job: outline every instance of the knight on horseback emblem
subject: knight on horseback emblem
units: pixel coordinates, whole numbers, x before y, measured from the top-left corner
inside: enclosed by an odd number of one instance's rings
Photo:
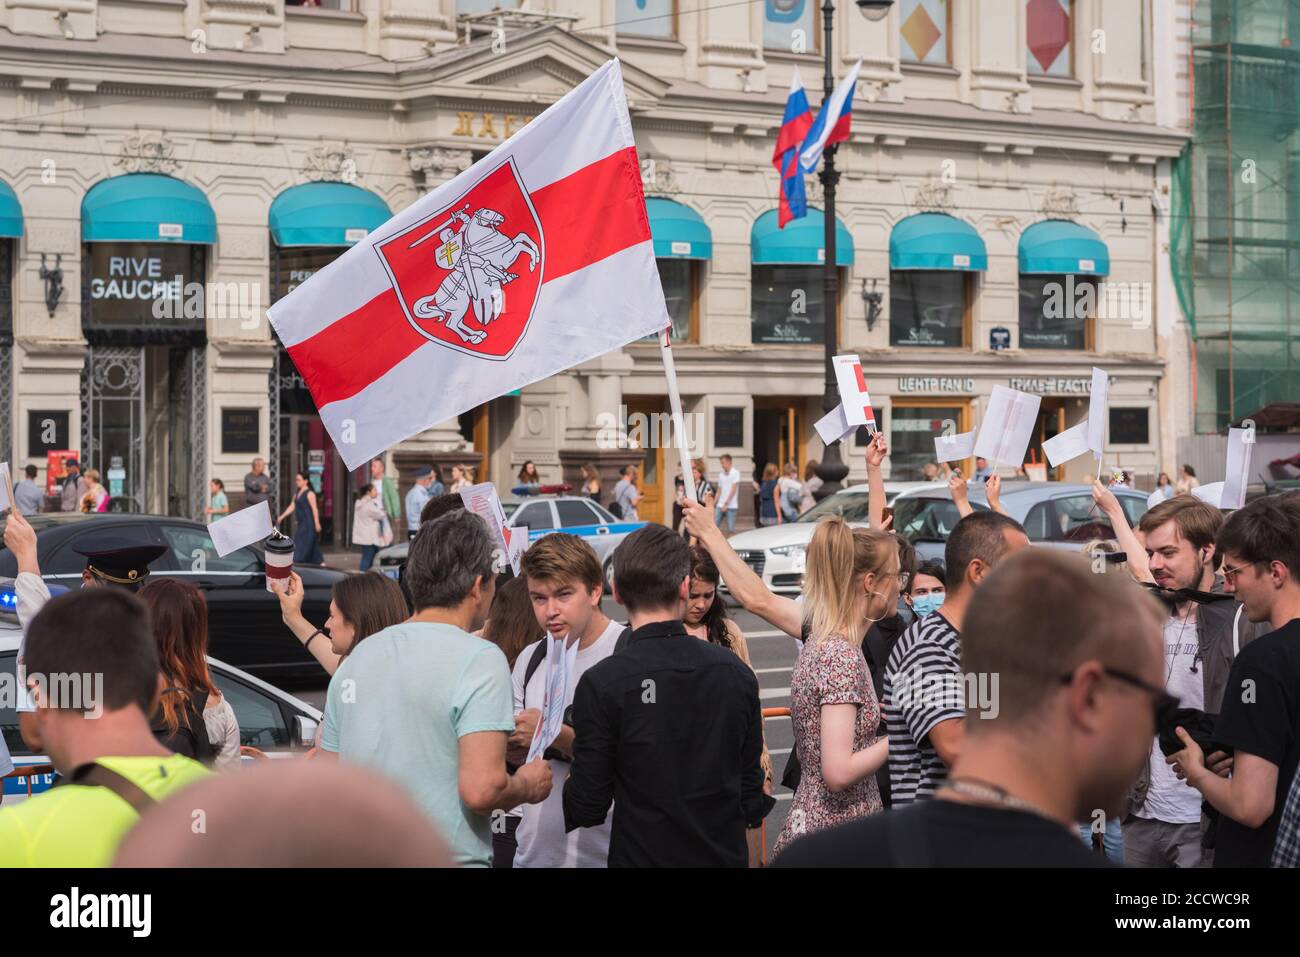
[[[449,217],[410,244],[411,249],[433,239],[440,241],[433,253],[436,266],[448,272],[434,293],[417,299],[411,308],[416,317],[442,322],[466,344],[479,345],[488,337],[487,327],[504,311],[504,286],[520,277],[510,269],[521,255],[527,254],[529,271],[535,271],[541,254],[535,241],[522,231],[510,239],[499,231],[506,218],[494,209],[482,207],[469,214],[470,203],[452,212]],[[467,325],[470,310],[479,328]]]

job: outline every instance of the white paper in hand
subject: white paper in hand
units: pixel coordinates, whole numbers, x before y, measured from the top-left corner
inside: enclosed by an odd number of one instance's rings
[[[556,739],[562,729],[569,677],[575,670],[579,641],[575,641],[566,648],[564,642],[548,635],[546,683],[540,719],[525,762],[530,762],[542,754]]]
[[[862,371],[859,356],[855,354],[833,356],[833,364],[845,419],[850,426],[856,427],[866,425],[871,433],[877,429],[867,385]]]
[[[973,454],[977,432],[973,430],[968,432],[947,436],[941,435],[934,438],[936,462],[951,462],[967,459]]]
[[[1092,384],[1089,405],[1088,426],[1088,447],[1099,457],[1104,454],[1105,428],[1107,416],[1109,379],[1107,373],[1096,367],[1092,368]]]
[[[515,575],[520,575],[521,571],[520,561],[523,553],[527,547],[528,543],[529,530],[527,526],[518,526],[514,527],[504,526],[503,531],[507,538],[506,557]]]
[[[826,446],[845,438],[857,431],[857,426],[850,425],[847,420],[843,402],[816,423],[815,428]]]
[[[14,503],[12,485],[12,480],[8,463],[4,462],[0,462],[0,513],[10,508],[14,507]]]
[[[1219,506],[1224,509],[1238,509],[1244,506],[1246,493],[1249,480],[1254,439],[1253,429],[1230,428],[1228,436],[1225,477],[1222,496]]]
[[[1089,440],[1090,419],[1083,421],[1043,442],[1042,448],[1049,464],[1055,467],[1091,451]]]
[[[264,501],[231,514],[208,526],[208,531],[218,555],[222,558],[240,548],[265,539],[275,533],[268,503]]]
[[[992,391],[988,409],[983,419],[975,445],[974,454],[996,464],[1019,465],[1023,463],[1042,397],[995,385]]]
[[[1221,502],[1223,497],[1224,485],[1223,481],[1199,486],[1192,490],[1191,494],[1195,497],[1216,507],[1222,507]]]
[[[460,494],[467,509],[482,518],[487,524],[494,541],[500,547],[502,556],[509,560],[511,553],[510,541],[506,531],[506,518],[495,486],[491,481],[474,485],[462,490]],[[512,568],[518,573],[517,560],[511,560]]]

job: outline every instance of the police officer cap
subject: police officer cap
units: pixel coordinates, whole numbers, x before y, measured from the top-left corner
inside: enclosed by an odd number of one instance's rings
[[[149,574],[149,564],[161,556],[166,550],[166,546],[143,544],[121,536],[102,535],[95,537],[73,550],[87,558],[86,568],[98,579],[106,583],[130,586],[142,583]]]

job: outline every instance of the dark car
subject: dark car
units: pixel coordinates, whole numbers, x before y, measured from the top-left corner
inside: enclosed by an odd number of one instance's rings
[[[183,518],[122,513],[41,513],[28,518],[37,536],[39,561],[44,581],[78,587],[86,559],[74,550],[89,537],[107,533],[167,547],[163,555],[150,565],[151,574],[177,578],[193,583],[204,591],[209,607],[209,654],[264,679],[279,681],[305,679],[322,684],[326,676],[316,661],[283,624],[277,596],[266,589],[263,553],[259,545],[248,546],[219,558],[205,526]],[[322,627],[328,617],[332,586],[346,573],[316,565],[294,565],[305,586],[304,617]],[[15,556],[0,544],[0,577],[17,575]]]

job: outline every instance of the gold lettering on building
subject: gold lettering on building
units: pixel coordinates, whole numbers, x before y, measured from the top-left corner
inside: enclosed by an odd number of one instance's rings
[[[473,114],[469,112],[457,112],[458,125],[452,134],[458,136],[473,136],[471,125]]]
[[[457,112],[457,124],[451,135],[459,137],[486,138],[497,140],[507,139],[530,121],[531,117],[516,114],[485,112],[478,113],[470,112]]]
[[[481,114],[482,122],[478,135],[479,139],[490,135],[493,139],[498,138],[493,119],[496,114],[485,113]]]

